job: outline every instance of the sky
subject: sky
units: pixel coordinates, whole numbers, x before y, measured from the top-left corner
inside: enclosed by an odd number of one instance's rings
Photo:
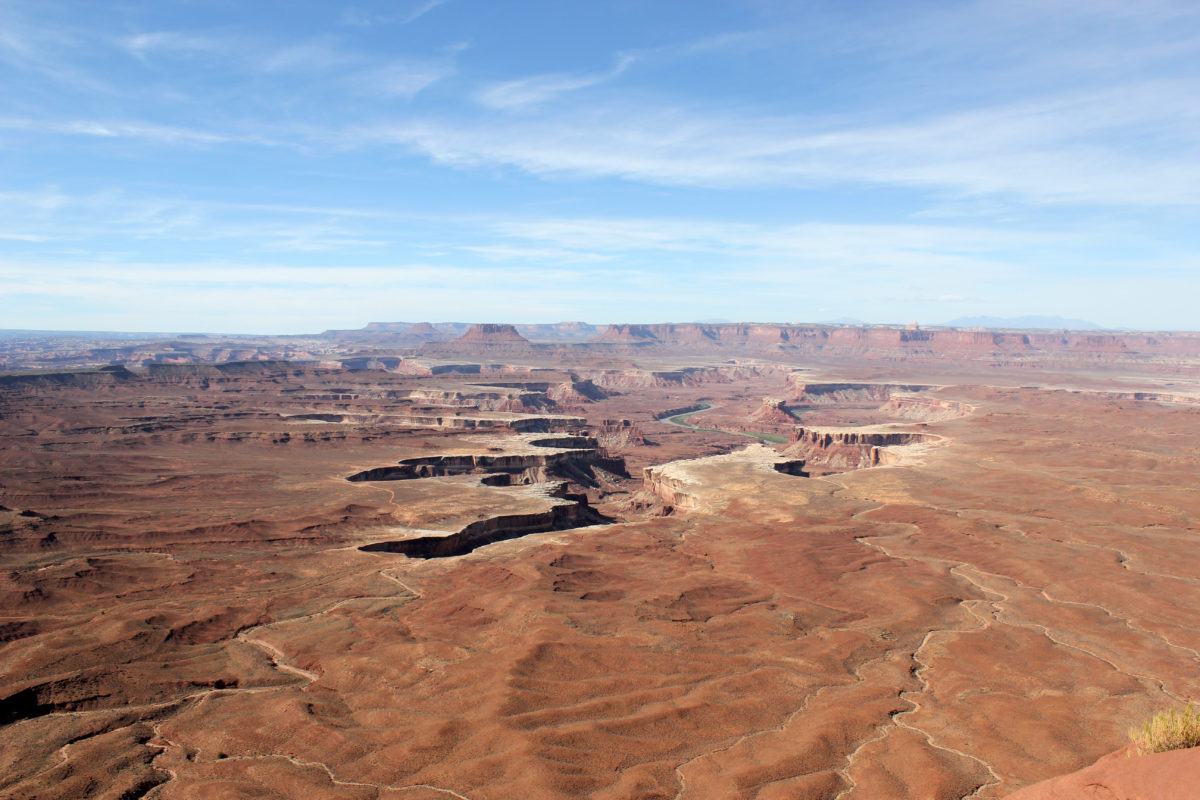
[[[699,320],[814,322],[834,319],[935,324],[963,316],[1057,315],[1141,330],[1200,328],[1200,3],[1102,0],[740,0],[399,0],[347,3],[294,0],[0,0],[0,328],[298,333],[362,326],[371,321],[672,322]]]

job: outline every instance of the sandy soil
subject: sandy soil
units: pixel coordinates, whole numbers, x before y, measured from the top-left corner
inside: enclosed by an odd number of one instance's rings
[[[1200,409],[1183,398],[1138,401],[1131,392],[1171,388],[1156,374],[971,372],[908,365],[698,364],[697,357],[598,374],[555,367],[502,378],[506,383],[594,381],[604,395],[549,402],[546,389],[480,387],[498,378],[311,369],[204,380],[6,386],[0,407],[0,797],[212,798],[267,797],[390,798],[993,798],[1089,764],[1124,744],[1126,729],[1160,706],[1200,697],[1200,565],[1196,562]],[[801,423],[928,433],[937,444],[891,453],[881,466],[807,477],[776,470],[783,451],[731,433],[695,432],[658,420],[666,412],[711,401],[713,427],[748,425],[765,397],[793,397],[793,372],[807,366],[804,379],[929,384],[918,396],[972,412],[928,417],[860,397],[799,411]],[[473,529],[493,537],[516,518],[539,530],[482,544],[461,557],[421,558],[358,549],[365,544]],[[351,475],[408,461],[447,471],[431,477],[349,482]],[[551,521],[552,507],[586,503],[609,523]],[[638,436],[594,442],[605,421],[626,419]],[[569,447],[536,445],[536,430],[594,441]],[[487,483],[466,457],[504,467],[504,480]],[[707,368],[677,381],[657,374],[683,366]],[[462,418],[489,420],[487,429],[453,427]],[[577,454],[551,465],[546,454]]]

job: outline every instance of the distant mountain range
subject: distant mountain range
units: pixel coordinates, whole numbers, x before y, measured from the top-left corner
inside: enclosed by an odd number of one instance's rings
[[[1105,330],[1100,325],[1089,321],[1062,317],[1029,315],[1031,316],[1009,317],[981,316],[956,318],[942,324],[947,327],[969,327],[1027,329]]]

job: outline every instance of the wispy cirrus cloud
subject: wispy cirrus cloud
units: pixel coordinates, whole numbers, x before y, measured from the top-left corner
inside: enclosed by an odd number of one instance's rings
[[[303,75],[309,92],[332,86],[352,94],[411,98],[427,87],[455,73],[456,48],[448,48],[433,56],[382,57],[353,48],[339,38],[327,35],[284,44],[230,32],[208,34],[192,32],[154,31],[117,39],[116,45],[149,67],[156,61],[205,60],[207,68],[215,74],[238,73],[248,77],[292,82]],[[295,94],[297,89],[293,83],[288,93]]]
[[[417,4],[408,12],[401,17],[401,21],[405,24],[411,23],[444,4],[448,0],[423,0]]]
[[[104,120],[71,120],[51,121],[22,118],[0,118],[0,130],[25,131],[107,139],[129,139],[166,144],[211,145],[231,143],[249,143],[265,145],[278,145],[282,142],[251,133],[218,132],[175,126],[136,121]]]
[[[896,185],[971,195],[1005,194],[1027,202],[1200,205],[1200,139],[1200,107],[1190,101],[1200,90],[1200,81],[1177,80],[1142,82],[926,116],[911,121],[747,115],[710,109],[666,108],[613,103],[527,118],[454,122],[432,119],[353,129],[341,134],[347,144],[367,146],[392,143],[423,153],[436,162],[463,167],[505,165],[536,175],[579,179],[612,178],[675,186],[741,188],[760,186]]]
[[[198,54],[227,54],[234,43],[227,38],[191,32],[186,33],[173,31],[155,31],[135,34],[118,38],[115,43],[125,51],[144,60],[151,55],[165,52],[173,55]]]
[[[828,314],[880,319],[901,304],[925,310],[1006,297],[993,313],[1030,313],[1031,296],[1077,306],[1052,311],[1107,321],[1084,306],[1104,287],[1113,298],[1148,297],[1135,280],[1159,287],[1178,320],[1195,320],[1183,298],[1196,294],[1195,223],[1200,200],[1199,7],[1183,0],[1087,3],[1055,0],[945,4],[657,4],[598,3],[565,11],[518,3],[499,12],[451,14],[445,0],[361,1],[361,11],[307,2],[281,27],[270,5],[125,2],[114,8],[65,0],[0,0],[0,260],[41,265],[46,273],[74,262],[120,278],[180,293],[151,272],[212,264],[264,280],[228,284],[228,297],[286,298],[287,269],[371,267],[349,284],[374,304],[374,284],[398,297],[457,314],[456,288],[486,310],[488,284],[510,286],[513,308],[564,308],[564,314],[656,318],[662,303],[629,310],[630,296],[668,297],[690,317],[802,318],[813,293],[841,308]],[[294,278],[305,298],[327,294],[356,309],[352,293],[336,294],[317,270]],[[221,316],[220,287],[207,284],[180,301]],[[143,298],[137,285],[101,284],[114,297]],[[277,290],[255,266],[280,264]]]
[[[476,101],[487,108],[510,111],[530,109],[582,90],[603,85],[621,76],[637,63],[647,61],[664,62],[748,47],[764,42],[767,37],[760,31],[725,33],[687,41],[621,51],[613,55],[613,65],[607,70],[588,72],[558,72],[539,74],[511,80],[492,83],[475,95]]]
[[[370,12],[355,8],[349,8],[342,11],[338,21],[340,25],[355,27],[370,27],[395,23],[404,24],[410,24],[447,2],[447,0],[423,0],[412,4],[410,9],[383,14]]]
[[[41,251],[51,258],[67,250],[90,247],[99,252],[110,246],[113,239],[120,239],[126,252],[153,251],[157,248],[190,249],[203,245],[199,258],[214,250],[230,252],[370,253],[392,244],[397,215],[385,215],[369,209],[206,201],[177,197],[134,195],[120,189],[75,193],[52,187],[36,191],[0,192],[0,238],[15,242],[39,243]]]
[[[1069,235],[1026,230],[928,224],[872,224],[812,223],[790,224],[737,223],[708,219],[565,218],[503,219],[488,223],[488,228],[499,236],[530,246],[552,246],[572,252],[590,252],[614,257],[641,254],[648,262],[665,257],[711,265],[737,263],[754,269],[743,278],[751,282],[773,273],[777,266],[829,269],[838,274],[867,267],[902,269],[920,266],[923,271],[968,267],[977,271],[994,268],[1010,269],[1010,253],[1016,248],[1053,250],[1070,241]]]
[[[629,54],[618,54],[612,68],[603,72],[580,74],[560,73],[546,74],[493,84],[478,94],[478,101],[489,108],[510,110],[530,108],[552,100],[563,94],[599,85],[619,76],[635,63],[636,58]]]

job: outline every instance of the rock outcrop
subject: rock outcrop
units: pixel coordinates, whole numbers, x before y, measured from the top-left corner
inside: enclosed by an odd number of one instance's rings
[[[1183,800],[1200,796],[1200,747],[1141,756],[1131,756],[1127,748],[1104,757],[1094,764],[1079,771],[1035,784],[1008,796],[1007,800]]]
[[[899,431],[888,431],[852,429],[814,429],[797,427],[792,434],[783,455],[804,460],[806,471],[824,473],[841,472],[872,467],[893,462],[892,455],[887,452],[887,448],[938,441],[940,437],[924,434]]]
[[[889,399],[882,409],[887,415],[898,418],[923,422],[936,422],[968,416],[975,411],[973,406],[960,402],[930,397],[894,396]]]
[[[416,351],[419,356],[435,358],[462,357],[484,357],[489,359],[526,357],[539,352],[554,352],[554,345],[533,345],[519,333],[512,324],[475,324],[458,338],[447,342],[432,342],[420,346]]]
[[[375,542],[358,547],[361,551],[403,554],[411,558],[440,558],[464,555],[485,545],[542,532],[569,530],[585,526],[611,522],[590,507],[584,495],[564,495],[562,483],[539,488],[547,498],[558,497],[562,499],[544,511],[497,516],[471,523],[456,532],[395,540]]]
[[[809,406],[881,404],[887,402],[895,392],[922,392],[932,387],[921,385],[905,385],[882,383],[807,383],[804,374],[794,374],[788,377],[788,384],[792,391],[792,396],[797,404]]]
[[[463,344],[496,345],[529,344],[528,340],[521,336],[512,324],[476,324],[455,341]]]
[[[788,427],[796,425],[800,421],[785,408],[786,399],[772,398],[764,398],[762,405],[749,415],[749,419],[759,430],[775,430],[781,427]]]
[[[549,324],[519,324],[515,326],[520,334],[531,341],[558,343],[575,343],[588,341],[595,338],[601,331],[600,327],[583,322],[562,322]]]
[[[803,462],[761,444],[756,444],[722,455],[675,461],[643,468],[643,492],[661,502],[666,512],[695,510],[725,503],[729,499],[719,488],[713,492],[712,475],[726,475],[729,469],[747,468],[756,473],[779,473],[792,476],[808,477]]]
[[[721,384],[746,381],[760,377],[787,373],[788,369],[772,365],[734,363],[719,366],[703,367],[692,367],[676,370],[650,370],[633,368],[617,370],[579,370],[579,378],[591,380],[596,386],[611,392],[670,386],[697,386],[714,383]]]
[[[644,446],[646,442],[642,429],[628,419],[606,419],[601,421],[595,433],[596,439],[601,449],[607,452],[619,452],[628,448]]]
[[[405,458],[393,464],[360,471],[347,476],[347,481],[356,482],[409,480],[460,475],[505,475],[504,480],[492,481],[492,485],[519,485],[548,482],[558,479],[569,480],[588,487],[597,485],[596,469],[619,475],[625,474],[625,463],[601,453],[596,438],[564,434],[547,436],[536,433],[525,433],[494,440],[474,440],[477,452],[443,453]]]
[[[615,324],[610,326],[594,341],[601,343],[636,344],[640,345],[656,343],[660,341],[652,329],[659,326],[639,325]]]
[[[575,408],[596,402],[609,396],[591,380],[575,380],[551,386],[546,389],[546,396],[555,403],[560,406]]]
[[[0,375],[0,391],[13,391],[25,393],[35,393],[40,389],[48,389],[66,387],[89,390],[134,379],[136,375],[125,368],[117,366],[90,370],[31,372],[14,374]]]

